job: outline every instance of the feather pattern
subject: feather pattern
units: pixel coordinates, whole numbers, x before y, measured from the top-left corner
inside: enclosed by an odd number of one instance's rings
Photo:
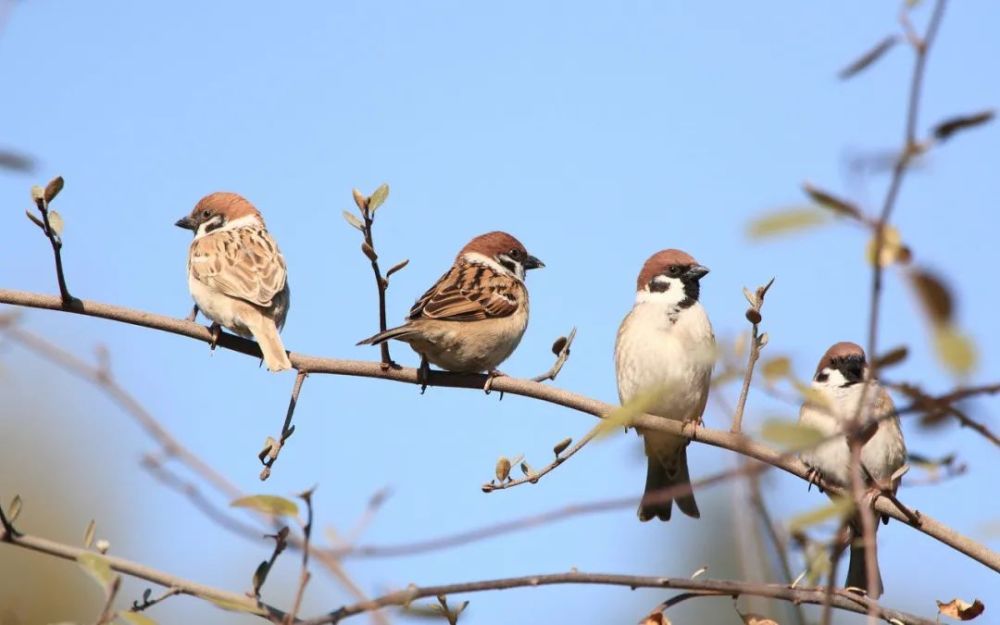
[[[501,273],[488,264],[460,257],[450,270],[441,277],[411,308],[407,320],[431,319],[451,321],[477,321],[511,316],[518,310],[522,302],[527,307],[527,291],[521,281],[507,273]]]
[[[242,300],[263,308],[270,308],[275,302],[275,298],[287,290],[287,274],[285,261],[277,246],[265,228],[258,225],[228,230],[223,230],[195,239],[191,245],[189,257],[189,273],[192,278],[225,295]]]

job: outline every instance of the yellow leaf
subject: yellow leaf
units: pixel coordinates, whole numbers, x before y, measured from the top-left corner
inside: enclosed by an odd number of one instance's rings
[[[953,618],[963,621],[971,620],[982,614],[985,609],[984,603],[977,599],[971,604],[957,598],[947,603],[939,601],[936,602],[940,613]]]
[[[943,280],[928,271],[920,269],[915,269],[907,273],[908,277],[922,304],[924,309],[931,321],[937,324],[945,324],[951,321],[954,307],[953,300],[950,290]]]
[[[822,410],[831,411],[832,407],[826,396],[819,390],[809,385],[797,380],[793,380],[792,384],[802,397],[804,401]]]
[[[640,394],[622,406],[608,413],[598,426],[597,438],[602,438],[614,432],[619,428],[626,428],[631,427],[634,418],[649,411],[660,401],[667,392],[670,385],[665,385],[658,388],[650,389]]]
[[[825,438],[823,434],[814,428],[784,419],[776,418],[765,421],[762,426],[761,434],[765,439],[790,449],[802,449],[814,446]]]
[[[789,358],[784,356],[780,356],[764,361],[761,365],[761,371],[765,378],[769,382],[774,382],[787,376],[791,371],[791,363]]]
[[[389,186],[383,182],[371,195],[368,202],[368,210],[373,213],[384,203],[389,193]]]
[[[248,613],[258,615],[265,615],[266,613],[263,609],[249,603],[250,599],[248,598],[246,603],[240,602],[233,600],[224,599],[209,597],[201,597],[222,609],[229,611]]]
[[[131,625],[157,625],[157,622],[153,619],[141,613],[132,611],[118,612],[117,618]]]
[[[501,483],[507,480],[511,469],[511,462],[507,457],[501,456],[498,460],[495,467],[495,473],[496,477]]]
[[[963,375],[970,373],[976,364],[977,356],[975,347],[969,338],[965,336],[953,325],[943,325],[935,328],[935,345],[939,357],[949,370],[956,374]]]
[[[656,612],[645,617],[638,625],[671,625],[670,620],[661,612]]]
[[[108,560],[100,555],[93,553],[88,552],[80,554],[77,558],[78,564],[94,579],[104,588],[108,587],[114,579],[115,575],[110,566]]]
[[[789,520],[789,532],[795,532],[833,518],[843,519],[854,510],[854,503],[848,498],[833,498],[830,503],[798,515]]]
[[[899,230],[889,224],[883,227],[883,244],[879,257],[881,266],[885,267],[905,258],[904,248]],[[874,234],[867,245],[865,256],[867,260],[870,264],[875,264],[875,260],[876,238]]]
[[[251,509],[268,514],[279,516],[296,516],[298,513],[298,507],[296,503],[283,497],[271,495],[255,495],[253,496],[247,496],[234,500],[230,505],[234,507],[242,507]]]
[[[752,238],[756,239],[785,234],[826,223],[827,219],[826,214],[812,208],[794,208],[766,214],[751,221],[748,227],[748,235]]]
[[[745,625],[780,625],[777,621],[761,615],[752,613],[742,613],[740,615]]]
[[[48,214],[48,218],[50,229],[57,235],[61,236],[64,229],[64,221],[60,214],[56,211],[50,210]]]

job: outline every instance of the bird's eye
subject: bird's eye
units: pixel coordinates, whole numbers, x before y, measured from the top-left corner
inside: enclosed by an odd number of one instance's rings
[[[828,380],[829,374],[825,372],[820,372],[822,373],[817,374],[816,378],[815,378],[817,382],[825,382]]]
[[[206,219],[210,217],[211,213],[209,210],[204,210],[202,213],[202,217]]]
[[[672,265],[669,267],[669,271],[670,275],[675,276],[679,275],[681,272],[681,267],[678,265]]]
[[[521,257],[521,252],[520,250],[515,248],[516,249],[512,249],[509,253],[510,257],[514,259],[517,259]]]

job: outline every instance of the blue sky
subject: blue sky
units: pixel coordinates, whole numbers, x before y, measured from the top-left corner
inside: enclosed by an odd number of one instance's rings
[[[340,218],[353,186],[369,192],[383,181],[393,190],[377,221],[377,247],[386,264],[411,259],[389,289],[390,318],[397,321],[471,236],[493,229],[509,230],[548,265],[529,276],[533,316],[522,345],[503,368],[512,375],[532,376],[550,366],[550,342],[576,325],[580,333],[557,385],[611,402],[616,398],[611,352],[618,323],[632,303],[635,274],[649,253],[680,246],[712,269],[701,294],[721,341],[746,329],[742,288],[777,278],[765,309],[770,355],[787,354],[804,378],[830,342],[865,339],[869,280],[862,232],[845,223],[765,244],[747,240],[746,222],[767,210],[804,203],[799,187],[805,179],[874,208],[882,201],[884,178],[852,179],[845,164],[850,155],[899,145],[911,54],[902,46],[850,83],[836,80],[837,70],[896,27],[896,3],[782,3],[768,7],[674,2],[570,3],[356,2],[64,3],[17,3],[0,38],[1,148],[28,152],[40,163],[32,176],[0,172],[1,286],[55,293],[49,247],[22,215],[30,185],[64,175],[65,260],[71,290],[78,296],[183,317],[191,307],[184,272],[188,235],[171,225],[202,196],[217,189],[241,192],[262,210],[288,261],[293,297],[284,342],[294,351],[348,358],[377,358],[377,350],[353,345],[377,329],[375,296],[356,232]],[[248,491],[290,494],[315,484],[319,524],[349,529],[373,492],[387,485],[394,491],[362,542],[402,543],[589,500],[639,494],[644,473],[635,436],[621,436],[592,446],[537,485],[483,495],[497,456],[524,453],[535,466],[545,464],[556,440],[585,433],[593,419],[526,399],[440,389],[317,376],[307,380],[296,416],[298,428],[266,485],[258,482],[257,450],[280,427],[293,375],[270,376],[248,359],[183,339],[92,319],[29,311],[23,324],[84,355],[98,342],[109,347],[117,376],[179,437]],[[36,443],[59,457],[100,456],[92,480],[67,471],[52,480],[73,493],[80,527],[96,516],[119,554],[208,583],[241,590],[269,548],[226,534],[136,467],[151,442],[99,393],[12,348],[4,348],[1,387],[28,416]],[[739,501],[729,488],[699,492],[703,518],[640,525],[631,509],[577,519],[418,558],[351,561],[347,567],[367,591],[564,569],[685,576],[706,563],[712,576],[737,576],[717,547]],[[994,288],[997,131],[993,126],[954,138],[905,181],[895,220],[918,262],[946,275],[958,295],[960,321],[979,345],[980,365],[970,381],[995,381],[1000,344]],[[952,2],[929,64],[920,127],[1000,103],[995,3]],[[993,573],[897,523],[879,532],[888,604],[931,615],[933,598],[978,597],[994,607],[1000,599]],[[906,425],[909,448],[934,457],[957,451],[971,472],[940,486],[903,488],[902,500],[984,541],[1000,510],[992,500],[977,504],[997,467],[994,447],[952,426],[930,431]],[[566,587],[472,596],[467,623],[636,620],[670,593]],[[924,320],[906,284],[893,271],[886,288],[882,345],[910,344],[912,357],[892,374],[943,391],[954,382],[936,362]],[[781,518],[823,503],[793,477],[772,475],[766,493]],[[224,623],[246,621],[186,598],[161,605],[154,617]],[[347,598],[326,575],[317,575],[306,600],[309,611],[337,608]],[[688,452],[695,477],[734,465],[733,455],[695,444]],[[725,601],[685,604],[676,622],[735,618]],[[795,410],[752,393],[747,428]],[[25,491],[19,476],[36,469],[29,458],[0,472],[2,492]],[[288,604],[295,573],[290,563],[271,599]],[[710,403],[707,425],[727,428],[729,419]],[[995,402],[981,401],[972,412],[992,424]],[[393,346],[398,361],[416,364],[406,346]]]

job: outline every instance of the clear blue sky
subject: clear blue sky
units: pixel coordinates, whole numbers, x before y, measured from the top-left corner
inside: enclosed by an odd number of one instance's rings
[[[577,325],[580,334],[558,385],[612,402],[616,397],[611,355],[616,327],[632,302],[635,274],[650,252],[680,246],[712,269],[702,295],[721,341],[746,329],[742,288],[778,277],[765,309],[770,355],[788,354],[804,378],[830,342],[864,339],[868,298],[863,232],[843,224],[766,244],[747,240],[746,222],[766,210],[801,203],[800,183],[807,179],[874,208],[881,200],[885,179],[850,180],[844,163],[849,154],[899,145],[911,55],[903,46],[854,81],[839,83],[836,70],[896,27],[897,3],[780,3],[768,6],[646,2],[597,3],[337,2],[119,2],[18,2],[0,39],[0,148],[29,152],[40,162],[32,177],[0,171],[0,286],[46,292],[56,290],[48,246],[24,217],[30,185],[63,174],[67,275],[74,295],[181,317],[191,308],[184,270],[189,235],[171,225],[206,193],[225,189],[243,193],[262,210],[288,261],[293,297],[284,341],[294,351],[349,358],[377,358],[377,350],[353,345],[377,329],[375,296],[357,235],[340,217],[354,187],[369,191],[385,180],[393,190],[377,225],[377,247],[386,263],[411,259],[389,289],[390,317],[397,321],[472,235],[496,228],[511,231],[548,265],[529,276],[533,318],[519,350],[503,367],[511,375],[533,375],[549,367],[551,340]],[[293,375],[268,376],[254,361],[183,339],[92,319],[29,311],[24,325],[87,355],[96,342],[109,346],[116,374],[173,432],[248,491],[290,494],[315,484],[319,525],[350,529],[374,490],[390,485],[394,493],[363,538],[364,543],[402,543],[587,500],[639,494],[644,473],[635,436],[620,436],[593,446],[538,484],[484,496],[497,455],[525,453],[534,466],[545,464],[555,441],[587,431],[592,418],[526,399],[438,389],[317,376],[307,381],[296,416],[297,429],[268,483],[259,484],[256,454],[264,438],[279,429]],[[80,527],[95,516],[117,553],[210,584],[243,590],[268,548],[225,533],[138,469],[138,458],[154,446],[98,392],[8,347],[0,390],[39,416],[25,424],[51,455],[102,457],[87,481],[68,471],[53,478],[72,491]],[[632,509],[582,518],[422,557],[348,562],[349,570],[366,590],[544,572],[580,570],[684,576],[707,563],[711,576],[737,576],[717,546],[728,542],[736,494],[720,488],[699,492],[703,519],[639,524]],[[994,381],[1000,368],[995,280],[998,135],[996,126],[955,138],[905,182],[896,221],[919,261],[947,276],[958,294],[960,320],[978,342],[981,364],[971,381]],[[952,2],[930,62],[920,126],[1000,103],[996,3]],[[980,597],[994,610],[1000,603],[995,574],[896,522],[879,533],[887,603],[931,615],[934,598]],[[997,548],[984,522],[997,520],[995,447],[951,426],[929,432],[906,425],[910,449],[933,457],[957,451],[971,472],[942,486],[903,488],[904,501]],[[467,623],[633,622],[671,593],[566,587],[474,595]],[[944,391],[953,382],[935,361],[924,320],[900,274],[889,274],[882,345],[910,344],[912,357],[893,374]],[[766,483],[768,497],[782,518],[823,502],[795,478],[774,474]],[[249,622],[183,597],[156,609],[160,622]],[[677,609],[675,622],[737,622],[724,599]],[[334,609],[348,599],[324,573],[308,589],[307,611]],[[689,450],[694,477],[734,464],[733,455],[695,444]],[[33,456],[0,472],[3,497],[20,489],[24,472],[40,471]],[[752,394],[748,427],[795,410]],[[269,598],[287,605],[295,574],[290,558]],[[982,401],[972,413],[995,426],[996,402]],[[725,428],[729,419],[710,402],[707,425]],[[393,346],[398,361],[416,364],[406,346]]]

